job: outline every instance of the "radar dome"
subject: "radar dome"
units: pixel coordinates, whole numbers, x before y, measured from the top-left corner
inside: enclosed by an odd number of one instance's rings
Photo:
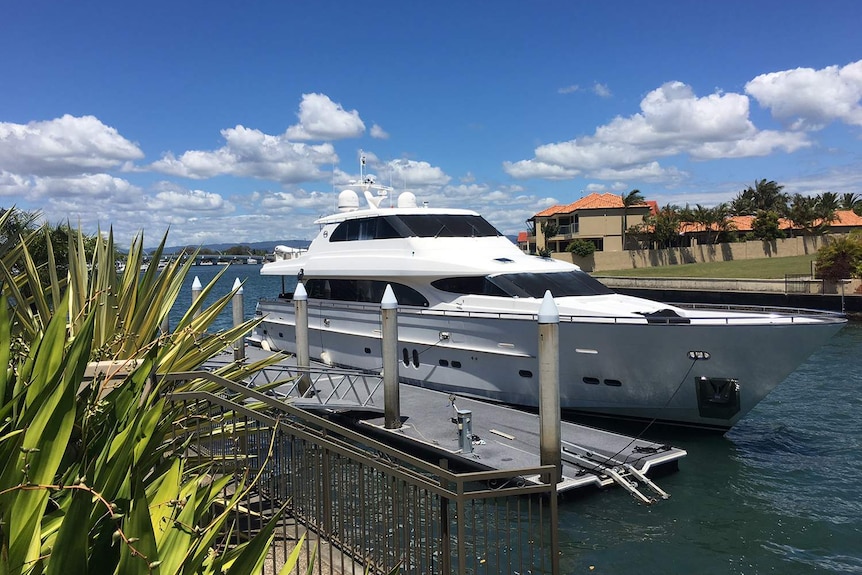
[[[341,212],[347,212],[357,210],[359,207],[358,195],[352,190],[347,189],[340,192],[338,198],[338,210]]]
[[[404,192],[399,195],[397,202],[397,206],[400,208],[415,208],[417,207],[415,195],[411,192]]]

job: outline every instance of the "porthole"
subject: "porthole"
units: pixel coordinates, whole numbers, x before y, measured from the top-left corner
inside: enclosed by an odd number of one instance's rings
[[[369,347],[365,347],[364,349],[364,353],[367,354],[371,354],[371,349]]]
[[[409,364],[410,362],[409,353],[407,349],[408,348],[403,348],[402,353],[402,360],[405,367],[410,365]]]
[[[264,336],[265,335],[268,333],[266,329],[264,329],[263,332]]]
[[[283,333],[281,332],[278,333],[279,338],[283,338]]]
[[[452,361],[450,365],[454,368],[461,368],[461,362],[459,361]]]
[[[620,387],[622,384],[622,382],[618,380],[612,379],[604,379],[604,384],[608,386]]]
[[[531,371],[527,370],[519,370],[519,375],[522,377],[527,378],[531,378],[533,377],[533,373]]]
[[[448,360],[444,359],[440,359],[438,362],[438,364],[442,367],[448,367],[449,365],[449,364]]]
[[[585,384],[594,385],[598,385],[601,381],[597,378],[593,377],[583,377],[583,381]]]
[[[419,355],[417,350],[413,348],[412,354],[412,358],[414,367],[418,368],[419,366]]]

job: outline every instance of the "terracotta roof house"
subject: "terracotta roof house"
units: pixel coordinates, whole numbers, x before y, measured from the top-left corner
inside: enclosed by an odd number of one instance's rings
[[[848,233],[855,229],[862,229],[862,217],[849,210],[839,210],[835,213],[836,219],[828,225],[828,233]],[[691,222],[682,222],[680,226],[680,235],[684,235],[697,240],[698,243],[709,243],[707,231],[704,225]],[[756,216],[733,216],[729,218],[733,230],[742,236],[753,230],[753,222]],[[785,231],[786,235],[801,235],[802,227],[794,225],[792,221],[784,218],[779,218],[778,223],[780,229]],[[717,230],[714,225],[710,231],[714,235]]]
[[[623,251],[624,221],[626,229],[638,224],[657,207],[654,201],[625,207],[621,196],[609,193],[593,193],[567,205],[555,205],[539,212],[527,221],[532,221],[534,232],[530,233],[525,244],[519,243],[525,251],[535,252],[545,246],[556,252],[563,252],[573,239],[581,239],[593,242],[596,246],[597,251]]]

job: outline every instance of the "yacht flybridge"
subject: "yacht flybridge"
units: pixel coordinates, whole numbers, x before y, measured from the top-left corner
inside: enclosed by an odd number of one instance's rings
[[[335,366],[374,371],[381,370],[381,336],[379,306],[386,284],[391,285],[399,303],[400,379],[405,383],[522,406],[538,405],[537,315],[545,290],[550,290],[560,311],[560,399],[563,410],[606,416],[652,420],[722,430],[729,429],[846,322],[842,317],[820,312],[688,309],[615,293],[571,263],[524,254],[480,215],[468,210],[419,207],[412,192],[401,193],[394,207],[387,207],[390,190],[365,178],[339,194],[339,212],[316,221],[322,228],[305,253],[291,254],[276,249],[276,261],[263,265],[261,274],[282,276],[282,294],[259,302],[256,312],[264,318],[251,337],[275,350],[295,352],[293,289],[300,280],[308,294],[310,356]],[[369,206],[360,210],[359,193]]]

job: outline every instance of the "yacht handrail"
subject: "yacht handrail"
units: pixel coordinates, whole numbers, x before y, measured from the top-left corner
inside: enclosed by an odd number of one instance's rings
[[[675,303],[665,302],[670,306],[697,311],[724,311],[750,314],[728,317],[688,315],[684,319],[707,321],[714,325],[729,325],[750,324],[756,319],[758,324],[765,324],[772,320],[782,320],[781,323],[806,323],[813,319],[817,319],[825,323],[835,323],[847,321],[843,313],[824,310],[768,306],[721,304]],[[399,314],[467,318],[507,319],[537,321],[537,313],[513,311],[444,310],[406,306],[398,306]],[[560,314],[560,323],[650,324],[655,325],[678,324],[680,317],[650,317],[648,323],[646,317],[633,316],[591,315],[572,315]],[[361,311],[379,308],[379,304],[361,302],[339,301],[322,301],[313,303],[315,307],[325,308],[354,309]],[[260,303],[284,303],[284,300],[261,298]]]

